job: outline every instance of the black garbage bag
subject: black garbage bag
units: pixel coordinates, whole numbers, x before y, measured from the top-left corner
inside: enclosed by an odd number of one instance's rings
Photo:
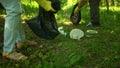
[[[59,0],[49,0],[53,3],[51,4],[52,6],[56,11],[55,13],[59,10],[61,9],[60,2]]]
[[[56,11],[56,12],[46,11],[41,7],[39,5],[39,12],[38,16],[37,16],[34,18],[27,21],[26,21],[28,25],[31,29],[38,37],[43,38],[49,40],[54,39],[59,33],[56,20],[54,14],[55,13],[56,13],[59,9],[60,11],[60,1],[58,0],[50,0],[52,4],[52,6]]]
[[[0,2],[0,10],[3,10],[4,8]]]
[[[48,37],[50,36],[46,34],[43,29],[41,24],[42,24],[40,20],[39,21],[40,17],[38,16],[34,18],[27,21],[26,21],[28,25],[34,33],[38,36],[42,38],[49,39],[51,39],[51,37]]]
[[[79,23],[81,20],[81,13],[80,9],[78,13],[74,15],[74,11],[77,6],[77,5],[78,4],[74,5],[72,12],[70,16],[70,21],[75,25],[79,24]]]
[[[59,33],[56,20],[54,14],[54,12],[46,11],[41,7],[39,7],[39,15],[36,17],[27,21],[26,21],[29,26],[35,34],[41,38],[43,38],[49,40],[54,39]]]

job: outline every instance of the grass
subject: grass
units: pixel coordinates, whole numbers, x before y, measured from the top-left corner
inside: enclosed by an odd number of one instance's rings
[[[63,26],[66,33],[67,31],[68,35],[65,37],[61,36],[63,35],[59,35],[53,40],[46,40],[38,37],[34,35],[27,25],[26,23],[22,25],[24,25],[27,38],[28,39],[34,40],[38,42],[39,44],[38,46],[34,47],[31,46],[29,47],[25,45],[23,49],[17,50],[19,51],[26,55],[28,55],[29,59],[24,61],[18,62],[11,60],[5,58],[0,55],[0,68],[119,68],[120,66],[120,26],[120,21],[119,23],[120,17],[120,8],[116,7],[111,7],[109,12],[108,13],[104,7],[100,7],[100,13],[101,27],[99,28],[90,28],[86,27],[87,22],[89,22],[90,21],[89,8],[88,6],[85,6],[82,11],[82,22],[80,22],[80,24],[76,26],[72,25],[70,21],[69,22],[69,18],[72,8],[72,6],[70,6],[65,9],[61,9],[56,15],[57,23],[58,21],[58,26]],[[38,6],[33,4],[31,5],[22,3],[24,4],[25,11],[26,11],[22,16],[23,21],[27,19],[28,19],[32,18],[36,16],[38,11],[37,7]],[[74,28],[78,28],[84,31],[85,32],[85,36],[80,40],[76,40],[70,39],[69,34],[69,32]],[[88,29],[93,29],[98,31],[98,34],[95,35],[91,37],[86,37],[86,30],[90,30]],[[2,34],[3,30],[2,26],[1,25],[0,30],[0,34]],[[2,46],[0,46],[0,52],[2,52]],[[3,40],[0,40],[1,44],[2,43],[1,41]],[[1,37],[4,35],[0,35]],[[4,24],[5,23],[1,24],[2,25]]]

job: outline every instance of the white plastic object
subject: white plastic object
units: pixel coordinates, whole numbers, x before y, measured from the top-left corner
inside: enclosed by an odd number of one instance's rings
[[[58,30],[60,33],[61,34],[64,36],[68,35],[67,34],[63,29],[63,26],[59,26],[61,27],[58,27]]]
[[[95,30],[87,30],[86,32],[89,34],[97,34],[99,32]]]
[[[70,31],[70,37],[71,39],[75,39],[79,40],[84,36],[84,32],[81,30],[77,28],[73,29]]]

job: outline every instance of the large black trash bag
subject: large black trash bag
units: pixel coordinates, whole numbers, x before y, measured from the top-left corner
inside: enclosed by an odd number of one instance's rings
[[[42,24],[40,20],[39,21],[40,17],[38,16],[34,18],[27,21],[26,21],[28,25],[35,34],[41,38],[44,38],[50,40],[48,39],[52,39],[49,35],[44,32]]]
[[[51,4],[52,6],[56,11],[57,13],[58,9],[59,11],[61,6],[60,5],[60,1],[58,0],[49,0],[53,3]]]
[[[53,36],[53,37],[60,32],[58,32],[57,23],[53,12],[43,11],[45,10],[41,8],[40,10],[41,12],[40,11],[41,22],[43,22],[42,26],[43,26],[44,31],[51,36]]]
[[[4,8],[0,2],[0,10],[3,10]]]
[[[26,21],[29,26],[35,34],[41,38],[43,38],[49,40],[54,39],[59,33],[57,26],[57,24],[54,14],[54,12],[46,11],[41,7],[39,7],[39,15],[36,17],[27,21]]]
[[[73,8],[72,12],[70,16],[70,21],[75,25],[79,24],[79,23],[81,20],[81,13],[80,9],[78,13],[74,15],[75,7],[76,9],[77,5],[76,3]]]
[[[55,13],[56,13],[59,9],[60,11],[60,1],[58,0],[49,0],[52,2],[52,6],[56,11],[56,12],[46,11],[41,7],[39,5],[39,12],[38,16],[34,18],[27,21],[26,21],[28,25],[35,34],[41,38],[43,38],[49,40],[54,39],[59,33],[56,20],[54,14]]]

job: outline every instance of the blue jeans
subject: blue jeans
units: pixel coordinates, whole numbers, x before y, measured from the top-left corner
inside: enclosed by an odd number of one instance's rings
[[[22,7],[20,1],[21,0],[0,0],[0,2],[6,10],[6,14],[8,14],[6,16],[4,30],[4,42],[3,51],[9,53],[14,51],[15,49],[15,43],[21,42],[25,41],[25,34],[22,27],[21,18],[21,14],[23,10],[22,11]]]

